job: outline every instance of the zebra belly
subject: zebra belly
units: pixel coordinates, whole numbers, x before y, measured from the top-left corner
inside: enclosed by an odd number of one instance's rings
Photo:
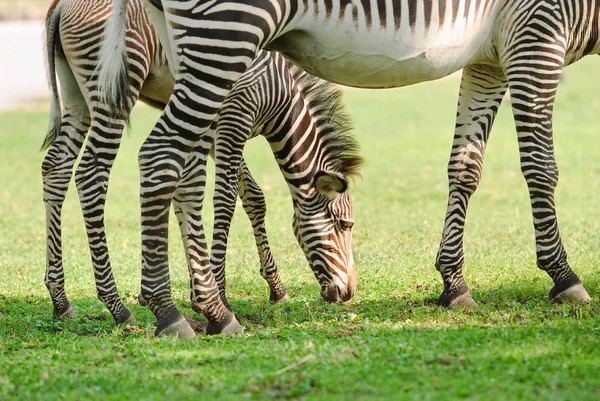
[[[365,88],[384,88],[399,87],[436,79],[449,75],[475,60],[485,39],[481,34],[471,40],[446,38],[411,40],[396,36],[391,38],[387,35],[374,33],[358,36],[354,32],[342,34],[335,30],[317,34],[306,31],[295,30],[287,33],[270,44],[269,49],[279,51],[287,58],[311,74],[330,81],[349,86]]]

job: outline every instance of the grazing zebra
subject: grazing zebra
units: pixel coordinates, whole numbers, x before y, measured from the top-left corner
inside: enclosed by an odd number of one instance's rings
[[[265,225],[266,206],[264,196],[244,162],[242,153],[246,140],[259,134],[267,137],[289,187],[294,206],[294,232],[322,288],[322,296],[329,301],[346,301],[354,295],[356,283],[356,272],[351,251],[353,212],[347,181],[363,160],[357,156],[358,146],[348,132],[350,128],[341,103],[341,91],[334,85],[310,76],[287,62],[278,54],[263,52],[234,88],[224,107],[214,135],[206,135],[187,159],[174,201],[175,212],[179,220],[192,280],[198,280],[198,270],[209,266],[201,217],[205,180],[205,164],[215,136],[215,158],[217,173],[215,196],[215,224],[212,255],[212,264],[222,300],[226,305],[224,272],[227,235],[238,191],[245,210],[252,224],[261,262],[261,274],[270,285],[270,301],[279,302],[287,297],[268,243]],[[119,297],[111,270],[104,228],[104,205],[109,174],[120,143],[125,120],[108,118],[110,105],[98,102],[96,77],[97,53],[112,1],[54,0],[47,14],[47,52],[50,80],[53,96],[50,123],[44,146],[50,147],[42,165],[47,222],[47,269],[45,281],[53,301],[55,317],[73,317],[74,313],[65,294],[61,242],[61,211],[75,161],[87,135],[86,148],[75,175],[90,244],[98,295],[118,322],[133,322],[134,318]],[[172,91],[173,81],[165,56],[140,1],[135,1],[128,10],[128,37],[130,106],[138,99],[163,108]],[[169,322],[181,327],[181,319],[176,310],[171,312]],[[240,329],[233,315],[220,310],[232,323],[230,330]],[[60,80],[63,109],[61,114],[56,75]],[[157,334],[168,333],[169,325],[158,326]],[[181,329],[176,333],[183,337],[191,336],[193,332]],[[145,302],[143,290],[139,301]]]
[[[148,0],[155,8],[152,18],[162,43],[167,43],[176,65],[175,89],[163,114],[140,153],[140,165],[144,168],[143,185],[171,198],[178,178],[160,176],[165,159],[181,170],[182,163],[172,158],[172,153],[185,154],[211,125],[231,87],[262,48],[279,51],[295,63],[315,75],[328,80],[357,87],[374,88],[398,87],[443,77],[463,68],[454,138],[448,169],[449,197],[443,233],[435,264],[445,283],[438,303],[445,307],[475,305],[462,274],[464,225],[468,203],[480,180],[485,149],[494,119],[505,92],[510,87],[511,102],[518,135],[522,171],[529,189],[536,242],[537,264],[555,282],[549,296],[556,301],[588,301],[589,296],[569,264],[559,233],[555,210],[554,193],[558,178],[552,140],[552,109],[562,68],[586,55],[599,53],[600,2],[592,0],[467,0],[404,0],[370,1],[262,0],[200,1]],[[116,35],[107,37],[101,56],[103,91],[111,98],[118,92],[118,63],[110,62],[124,42]],[[145,232],[155,226],[155,216],[165,211],[150,208],[154,201],[153,192],[142,194],[142,223]],[[153,262],[154,252],[147,250],[143,265],[143,275],[165,275],[166,264]],[[116,12],[108,30],[113,31],[123,24]],[[115,8],[120,9],[127,0],[115,0]]]

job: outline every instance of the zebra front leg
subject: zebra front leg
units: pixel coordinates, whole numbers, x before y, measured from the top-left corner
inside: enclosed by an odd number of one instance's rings
[[[527,183],[532,207],[536,246],[537,265],[549,275],[555,284],[548,295],[554,302],[587,302],[591,299],[578,277],[567,262],[567,255],[561,240],[556,213],[554,195],[559,175],[554,153],[552,122],[553,105],[563,66],[562,54],[550,54],[537,63],[528,56],[511,61],[506,69],[510,87],[513,112],[518,135],[521,169]],[[546,49],[538,48],[539,53]]]
[[[53,303],[53,318],[74,318],[75,314],[66,295],[64,285],[64,274],[62,254],[61,213],[64,201],[72,175],[73,167],[83,143],[90,124],[89,113],[86,104],[72,106],[66,103],[59,134],[50,147],[42,163],[43,196],[46,212],[46,236],[47,258],[45,278],[45,283]]]
[[[184,170],[184,166],[193,148],[199,144],[199,137],[172,122],[169,104],[160,120],[142,147],[139,154],[140,176],[140,191],[142,222],[142,269],[141,298],[145,300],[158,320],[155,335],[176,335],[180,338],[190,338],[196,335],[177,309],[172,300],[168,263],[168,230],[169,208]],[[242,329],[234,315],[223,305],[209,263],[205,266],[199,263],[191,269],[194,271],[193,286],[194,301],[192,306],[195,311],[203,314],[209,319],[208,334],[234,334]]]
[[[214,226],[211,250],[211,268],[218,286],[221,299],[228,309],[231,310],[226,294],[226,280],[225,269],[227,245],[229,232],[236,204],[238,189],[238,171],[246,138],[236,141],[233,137],[236,133],[229,135],[219,131],[219,135],[215,140],[215,189],[213,198],[214,212]]]
[[[195,148],[189,155],[183,172],[173,198],[173,208],[179,224],[183,245],[187,260],[190,280],[191,299],[192,307],[200,302],[201,295],[195,292],[197,287],[196,282],[201,279],[202,273],[210,264],[205,233],[203,225],[202,212],[206,186],[206,166],[207,158],[212,142],[211,138],[203,138],[202,143]]]
[[[94,111],[92,115],[92,122],[85,149],[77,169],[75,178],[84,219],[89,243],[98,299],[104,303],[118,324],[124,323],[135,324],[136,320],[129,310],[125,307],[119,295],[112,271],[108,250],[104,220],[104,213],[110,173],[113,163],[118,151],[124,126],[124,121],[112,120],[109,127],[104,124],[108,119]]]
[[[278,272],[278,267],[273,257],[271,249],[269,244],[266,230],[265,219],[267,208],[264,194],[261,189],[252,176],[243,158],[239,168],[239,181],[238,194],[242,202],[243,207],[252,225],[256,244],[258,251],[260,262],[260,274],[267,282],[270,288],[270,301],[276,304],[289,300],[290,298],[285,287],[281,281]]]
[[[463,276],[462,267],[464,262],[463,245],[464,228],[469,199],[476,190],[481,179],[484,155],[491,128],[497,112],[507,88],[507,82],[501,70],[489,66],[473,65],[465,68],[463,72],[458,102],[455,132],[448,168],[449,194],[443,233],[435,264],[443,279],[444,289],[439,299],[439,305],[448,308],[456,306],[476,306]]]

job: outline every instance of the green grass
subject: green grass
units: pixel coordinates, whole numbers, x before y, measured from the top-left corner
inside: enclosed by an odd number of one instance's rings
[[[0,114],[0,351],[0,400],[58,400],[323,399],[384,400],[395,399],[436,400],[596,400],[600,398],[600,301],[583,306],[554,305],[546,298],[552,281],[535,266],[534,240],[527,190],[519,169],[516,136],[509,106],[503,106],[489,144],[482,185],[471,201],[465,239],[465,276],[480,307],[475,310],[445,310],[433,306],[443,287],[433,264],[442,226],[447,192],[446,165],[451,143],[458,81],[453,79],[390,91],[348,90],[345,99],[367,162],[351,190],[355,201],[354,254],[360,274],[357,295],[348,305],[329,305],[320,300],[318,286],[291,232],[291,207],[286,187],[262,138],[247,144],[246,157],[254,175],[265,191],[269,207],[268,230],[283,279],[294,299],[284,305],[269,305],[267,287],[258,274],[258,263],[249,224],[239,208],[233,223],[228,259],[229,298],[246,332],[233,338],[201,336],[190,342],[152,338],[154,316],[135,302],[140,280],[138,179],[136,152],[158,115],[147,108],[138,108],[133,117],[133,132],[126,136],[112,176],[107,209],[108,239],[118,287],[138,319],[139,328],[117,327],[96,298],[86,237],[75,190],[70,193],[64,209],[64,256],[68,294],[80,317],[72,321],[53,322],[51,304],[43,283],[45,264],[44,210],[41,198],[40,165],[43,155],[37,151],[46,130],[47,111],[38,109]],[[562,175],[556,197],[563,238],[571,263],[594,299],[599,298],[600,230],[598,194],[600,190],[600,150],[597,133],[600,93],[593,78],[598,68],[593,59],[570,68],[559,92],[555,116],[556,153]],[[193,314],[189,306],[185,263],[174,219],[170,238],[171,270],[175,299],[183,312]],[[211,208],[207,205],[207,229],[211,230]]]

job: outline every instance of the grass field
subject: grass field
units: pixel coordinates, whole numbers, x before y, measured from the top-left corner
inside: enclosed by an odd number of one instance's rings
[[[442,226],[447,192],[446,165],[451,143],[458,81],[452,79],[391,91],[348,90],[345,99],[367,162],[360,178],[352,187],[356,221],[353,248],[360,277],[356,297],[346,305],[328,305],[320,299],[318,286],[291,232],[291,207],[286,187],[262,138],[249,142],[245,154],[254,175],[265,191],[269,207],[268,226],[271,242],[292,300],[284,305],[269,305],[267,287],[258,274],[258,262],[249,225],[240,207],[233,223],[228,260],[229,299],[246,332],[233,338],[200,336],[191,342],[152,338],[154,316],[135,302],[140,280],[138,180],[136,152],[158,114],[142,106],[133,113],[133,131],[125,137],[112,177],[107,208],[108,241],[119,289],[139,321],[138,327],[117,327],[96,298],[84,227],[75,191],[71,192],[65,205],[63,234],[67,292],[80,317],[71,321],[52,321],[52,306],[43,283],[45,264],[45,218],[41,195],[40,164],[44,154],[38,152],[47,124],[47,110],[35,108],[0,115],[0,400],[189,400],[193,399],[438,400],[600,400],[600,222],[600,147],[598,141],[600,102],[596,60],[590,59],[570,68],[561,87],[555,113],[556,154],[562,175],[556,197],[562,234],[572,265],[595,300],[584,306],[554,305],[546,298],[552,281],[536,267],[532,224],[526,186],[520,172],[515,131],[508,105],[502,108],[489,144],[483,181],[471,204],[465,236],[465,275],[479,308],[472,310],[445,310],[433,306],[443,287],[433,264]],[[181,310],[190,315],[185,264],[176,225],[172,218],[170,253],[174,296]],[[206,207],[206,227],[211,230],[211,207]]]

